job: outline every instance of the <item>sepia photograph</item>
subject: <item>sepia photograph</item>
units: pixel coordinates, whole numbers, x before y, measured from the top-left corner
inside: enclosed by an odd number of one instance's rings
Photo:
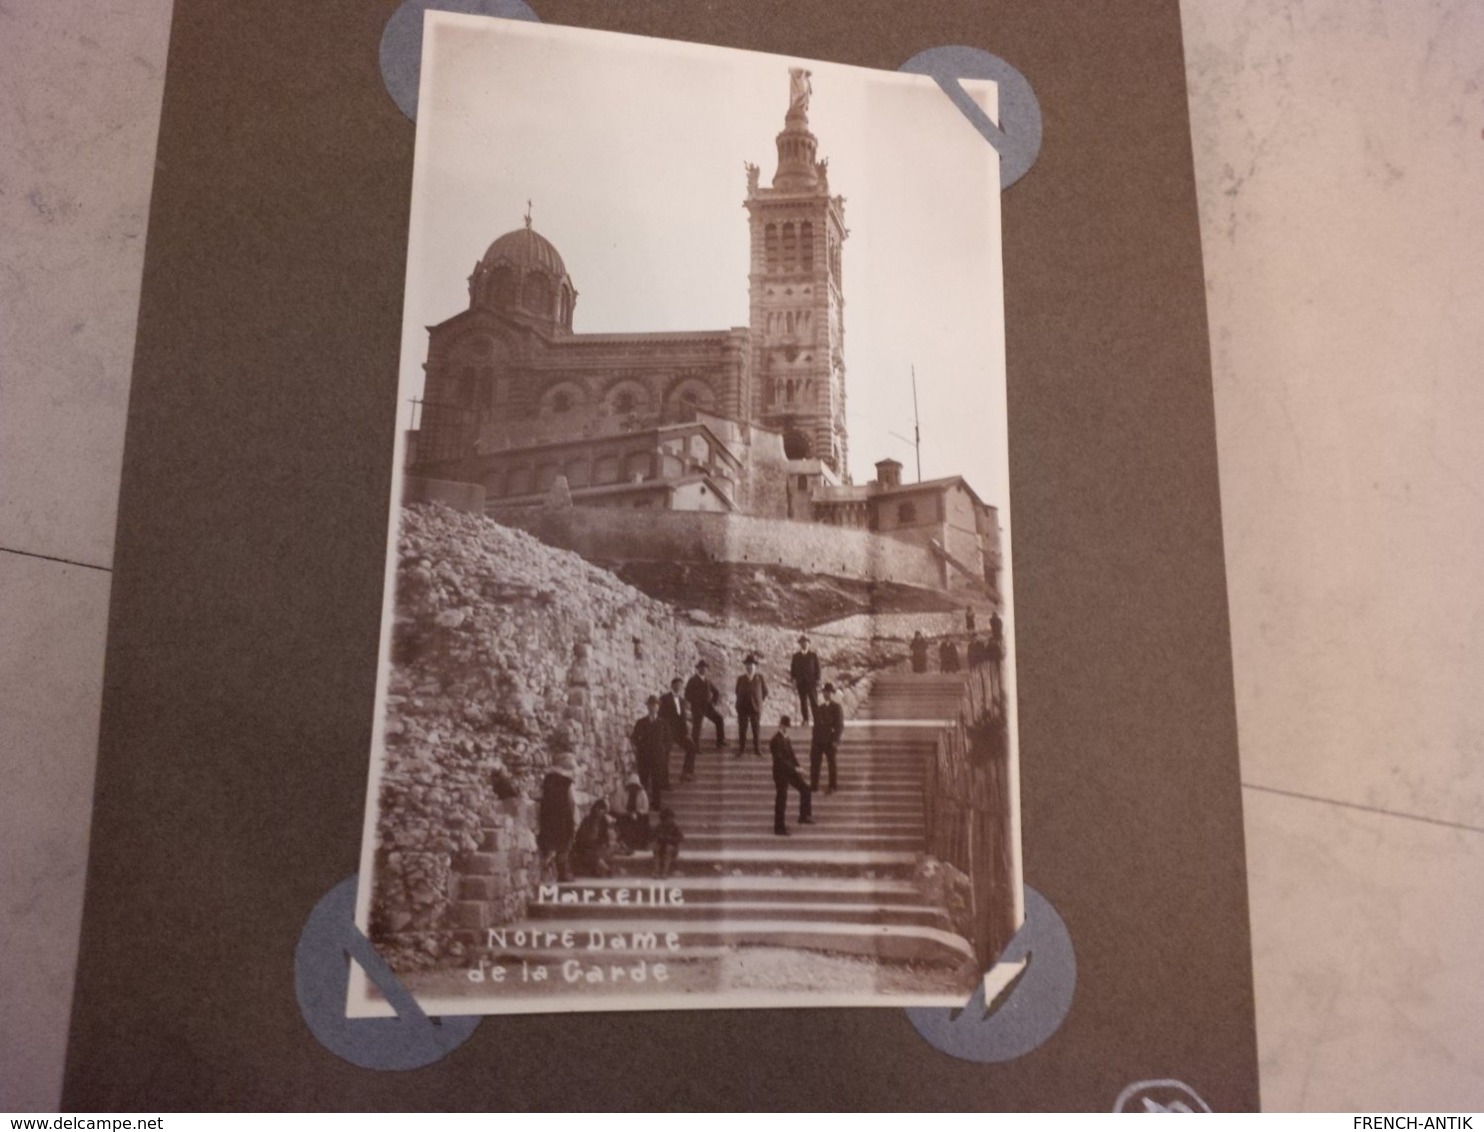
[[[1019,972],[995,961],[1023,921],[998,155],[932,78],[633,36],[429,11],[425,18],[405,296],[382,636],[356,924],[428,1015],[767,1007],[962,1005],[1003,988]],[[349,1016],[391,1015],[385,982],[352,963]],[[994,119],[995,84],[965,81],[966,92]]]

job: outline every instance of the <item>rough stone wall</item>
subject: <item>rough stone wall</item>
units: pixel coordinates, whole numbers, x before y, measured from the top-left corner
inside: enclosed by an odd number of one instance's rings
[[[931,587],[942,586],[942,567],[928,548],[866,531],[817,524],[693,512],[647,512],[639,519],[631,511],[592,507],[576,507],[560,511],[527,509],[498,512],[500,521],[527,531],[550,545],[573,550],[591,559],[721,561],[788,566],[816,573],[869,580],[886,580]]]
[[[559,752],[571,750],[578,762],[577,795],[580,808],[617,792],[629,765],[627,734],[646,697],[694,663],[690,634],[670,610],[574,555],[544,546],[522,533],[436,505],[403,509],[391,669],[386,707],[385,754],[380,784],[373,935],[403,967],[459,955],[458,929],[470,932],[520,916],[537,880],[536,807],[543,775]]]

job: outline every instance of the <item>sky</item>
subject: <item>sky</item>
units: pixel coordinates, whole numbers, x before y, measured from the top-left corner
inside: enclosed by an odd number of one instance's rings
[[[771,181],[789,92],[789,66],[812,70],[810,126],[829,165],[830,191],[843,195],[849,236],[842,250],[849,468],[856,483],[872,479],[874,461],[889,456],[902,461],[904,480],[914,479],[912,369],[916,368],[922,439],[922,478],[960,474],[1008,520],[998,156],[930,78],[611,33],[429,12],[420,92],[401,371],[403,410],[420,393],[428,327],[468,308],[467,275],[494,238],[521,225],[530,199],[534,228],[557,247],[578,292],[574,332],[710,330],[747,325],[748,238],[744,162],[759,164],[764,187]],[[964,84],[994,117],[994,84]]]

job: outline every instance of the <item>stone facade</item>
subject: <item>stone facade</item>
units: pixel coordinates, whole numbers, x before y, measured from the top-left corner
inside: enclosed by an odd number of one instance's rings
[[[791,458],[817,458],[840,478],[848,478],[848,441],[845,420],[846,385],[842,251],[846,236],[843,197],[830,194],[827,161],[817,159],[817,140],[808,127],[808,106],[812,94],[809,72],[794,68],[790,76],[790,100],[783,130],[776,137],[777,167],[770,186],[759,186],[757,166],[750,166],[747,198],[751,243],[749,288],[755,398],[752,417],[783,435]]]
[[[982,502],[962,477],[954,476],[907,484],[901,482],[901,463],[890,459],[877,462],[878,478],[864,485],[821,485],[813,489],[807,502],[813,521],[831,526],[868,530],[932,550],[944,563],[943,584],[950,588],[981,590],[999,601],[1000,531],[997,509]]]

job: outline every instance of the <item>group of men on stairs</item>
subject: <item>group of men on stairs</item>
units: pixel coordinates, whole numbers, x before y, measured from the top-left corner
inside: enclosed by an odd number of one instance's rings
[[[558,879],[570,879],[574,852],[578,872],[607,876],[613,840],[611,826],[617,824],[620,853],[639,844],[650,848],[649,813],[657,812],[666,831],[664,875],[673,867],[682,834],[662,798],[671,788],[670,755],[677,746],[684,752],[680,783],[693,780],[704,722],[713,722],[718,750],[725,749],[725,722],[720,710],[721,692],[707,675],[707,662],[700,659],[688,683],[676,676],[666,693],[647,697],[645,715],[636,721],[629,736],[636,766],[623,794],[611,808],[606,800],[597,800],[581,823],[577,823],[570,756],[558,759],[544,779],[538,836],[544,872],[554,867]],[[812,824],[813,795],[819,790],[822,771],[827,767],[826,794],[838,789],[837,753],[844,728],[844,713],[832,682],[822,682],[822,666],[807,637],[802,635],[790,663],[790,679],[798,696],[801,721],[811,725],[810,774],[806,782],[790,736],[791,716],[783,713],[769,744],[775,790],[774,834],[787,836],[786,809],[790,789],[799,794],[799,823]],[[744,758],[750,729],[754,756],[761,759],[760,723],[769,691],[756,655],[748,654],[734,690],[739,732],[735,759]]]
[[[812,823],[812,793],[819,789],[822,767],[828,766],[827,792],[838,788],[837,751],[844,726],[844,709],[835,699],[835,685],[824,681],[821,663],[807,636],[801,636],[790,662],[790,679],[798,696],[801,721],[811,726],[810,779],[805,783],[788,731],[793,719],[784,713],[769,744],[776,793],[775,834],[788,834],[784,816],[790,787],[800,794],[800,823]],[[692,780],[704,723],[709,719],[714,724],[717,749],[725,749],[725,721],[719,709],[722,694],[707,674],[707,662],[700,659],[688,683],[674,678],[666,695],[648,697],[645,716],[637,721],[630,735],[638,775],[652,806],[658,808],[664,791],[670,789],[669,764],[671,751],[678,746],[684,753],[681,783]],[[750,730],[754,757],[761,757],[761,721],[769,690],[755,654],[747,654],[735,686],[735,705],[739,731],[735,759],[745,757]]]

